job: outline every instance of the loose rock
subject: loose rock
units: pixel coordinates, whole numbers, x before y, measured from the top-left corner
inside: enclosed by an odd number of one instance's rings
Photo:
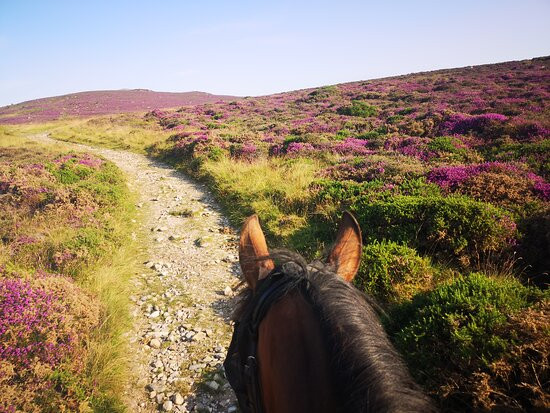
[[[155,349],[159,349],[161,345],[161,344],[160,340],[156,339],[152,339],[149,343],[149,346]]]

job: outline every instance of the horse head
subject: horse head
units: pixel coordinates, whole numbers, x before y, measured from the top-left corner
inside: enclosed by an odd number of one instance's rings
[[[224,365],[229,380],[238,397],[241,409],[244,413],[363,412],[427,412],[434,411],[430,401],[419,389],[410,376],[401,358],[391,345],[379,321],[374,300],[355,289],[351,283],[359,267],[362,249],[361,229],[354,217],[346,211],[341,221],[334,244],[325,263],[315,262],[308,264],[297,254],[287,251],[270,253],[257,216],[248,217],[242,228],[239,249],[239,258],[244,278],[249,288],[236,314],[234,336]]]

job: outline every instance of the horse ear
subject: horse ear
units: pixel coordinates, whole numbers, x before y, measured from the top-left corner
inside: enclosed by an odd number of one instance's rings
[[[265,238],[259,223],[257,215],[251,215],[245,222],[242,227],[239,248],[239,260],[244,277],[250,288],[255,289],[258,280],[263,279],[274,267],[274,262],[270,259],[261,259],[268,256],[269,254]]]
[[[361,231],[356,219],[350,212],[345,211],[339,226],[335,244],[330,253],[328,259],[328,263],[336,266],[336,273],[345,280],[349,282],[353,279],[356,274],[360,264],[362,249],[362,238]]]

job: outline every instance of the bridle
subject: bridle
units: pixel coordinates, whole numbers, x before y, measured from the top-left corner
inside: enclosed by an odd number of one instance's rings
[[[224,367],[227,378],[237,397],[242,413],[264,413],[262,400],[257,355],[259,325],[273,304],[283,297],[287,292],[296,288],[309,288],[309,280],[303,276],[297,275],[290,275],[282,271],[281,267],[276,267],[267,277],[259,281],[254,295],[250,304],[240,320],[235,322],[234,330],[227,356],[224,362]]]

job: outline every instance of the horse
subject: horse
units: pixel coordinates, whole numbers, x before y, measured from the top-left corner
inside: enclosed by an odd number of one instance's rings
[[[334,244],[325,263],[318,261],[307,264],[301,256],[289,251],[280,251],[270,254],[257,215],[250,216],[242,227],[239,245],[239,260],[247,288],[234,315],[235,323],[233,336],[224,365],[228,380],[234,390],[243,413],[290,413],[421,412],[436,412],[435,407],[412,379],[403,361],[391,344],[378,318],[379,308],[374,300],[353,287],[351,283],[359,268],[362,249],[362,236],[358,223],[351,213],[345,212],[340,223]]]

